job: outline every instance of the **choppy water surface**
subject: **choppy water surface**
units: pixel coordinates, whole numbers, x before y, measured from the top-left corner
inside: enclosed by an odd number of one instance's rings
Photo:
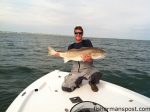
[[[67,63],[63,63],[63,59],[54,57],[49,57],[47,53],[47,47],[50,46],[56,49],[61,50],[66,50],[68,45],[73,42],[74,42],[73,37],[60,36],[50,35],[32,34],[4,33],[0,33],[0,111],[2,112],[6,110],[10,104],[21,91],[34,81],[51,71],[57,69],[70,72],[71,66],[71,62]],[[128,40],[112,39],[92,38],[90,39],[95,47],[99,47],[105,49],[107,52],[107,57],[101,60],[94,61],[95,65],[103,74],[102,79],[116,84],[132,90],[144,95],[150,97],[150,41],[136,40]]]

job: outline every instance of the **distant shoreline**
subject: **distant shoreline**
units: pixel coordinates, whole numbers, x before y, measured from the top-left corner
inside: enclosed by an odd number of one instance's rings
[[[50,35],[53,36],[51,35],[55,36],[68,37],[73,37],[73,35],[69,35],[57,34],[43,33],[27,32],[22,32],[8,31],[0,31],[0,33],[6,33],[11,34],[9,33],[20,34],[24,34],[37,35]],[[112,38],[98,37],[91,37],[88,36],[84,38],[92,38],[90,39],[95,38],[99,39],[97,38],[105,39],[111,39],[124,40],[131,40],[144,41],[150,41],[150,39],[144,39],[146,40],[138,39],[130,39],[126,38],[128,39],[124,38]]]

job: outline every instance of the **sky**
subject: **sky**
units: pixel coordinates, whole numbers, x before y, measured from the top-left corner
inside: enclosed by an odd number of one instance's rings
[[[0,0],[0,31],[28,32],[35,33],[57,34],[60,35],[74,35],[73,32],[74,27],[79,25],[84,28],[84,37],[111,38],[129,39],[146,40],[150,40],[150,0]]]

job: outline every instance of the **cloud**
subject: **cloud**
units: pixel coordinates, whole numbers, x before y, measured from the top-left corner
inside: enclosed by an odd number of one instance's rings
[[[108,36],[124,34],[133,31],[133,29],[145,29],[149,28],[150,22],[149,6],[150,2],[149,0],[127,0],[123,1],[117,0],[97,0],[93,1],[89,0],[78,0],[74,1],[68,0],[25,0],[27,1],[21,0],[2,0],[0,4],[0,24],[2,24],[0,30],[6,28],[4,29],[15,27],[13,30],[23,30],[27,31],[36,32],[55,33],[67,34],[72,35],[72,30],[75,25],[82,25],[86,31],[86,35],[97,36],[108,37]]]

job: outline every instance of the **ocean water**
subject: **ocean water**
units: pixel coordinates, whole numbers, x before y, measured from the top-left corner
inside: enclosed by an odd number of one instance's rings
[[[0,112],[4,112],[21,91],[24,89],[34,81],[46,74],[56,69],[69,72],[71,68],[71,62],[67,63],[63,63],[63,60],[60,58],[52,57],[48,56],[47,50],[48,46],[50,46],[58,50],[66,50],[68,45],[74,42],[74,38],[67,36],[37,34],[19,33],[5,33],[1,32],[0,35]],[[105,49],[107,53],[107,57],[101,60],[95,60],[94,63],[95,65],[103,74],[102,80],[104,80],[124,87],[144,95],[150,98],[150,41],[138,40],[131,40],[113,39],[93,38],[89,38],[92,42],[94,46]]]

